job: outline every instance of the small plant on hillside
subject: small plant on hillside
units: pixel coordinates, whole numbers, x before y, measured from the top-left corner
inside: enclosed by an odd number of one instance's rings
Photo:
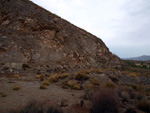
[[[97,78],[93,78],[91,82],[93,83],[91,84],[98,85],[99,85],[99,79]]]
[[[19,86],[15,86],[14,85],[13,90],[17,90],[15,91],[20,90],[20,87]]]
[[[97,68],[97,73],[100,74],[102,74],[104,69],[103,68],[99,68],[98,70]]]
[[[138,109],[147,113],[150,113],[150,102],[147,101],[147,100],[144,100],[140,101],[137,105],[137,107]]]
[[[109,88],[116,88],[116,84],[111,81],[110,81],[106,83],[105,82],[104,87]]]
[[[133,77],[137,77],[137,74],[135,73],[130,73],[129,75]]]
[[[89,109],[85,107],[82,107],[78,104],[74,105],[71,106],[71,107],[67,109],[66,113],[89,113]]]
[[[75,79],[80,81],[89,79],[89,75],[85,72],[79,72],[75,74],[74,77]]]
[[[26,106],[19,110],[12,112],[15,113],[63,113],[63,111],[59,108],[57,106],[51,105],[47,105],[37,102],[30,102],[30,103],[26,105]]]
[[[88,83],[86,86],[86,88],[91,89],[93,89],[95,87],[92,83]]]
[[[58,75],[59,79],[64,79],[70,75],[69,73],[63,73]]]
[[[116,92],[111,89],[100,89],[97,93],[96,92],[92,98],[91,97],[92,106],[90,112],[93,113],[118,113],[119,111],[120,100],[118,95],[117,92]]]
[[[45,81],[44,80],[43,85],[47,85],[48,86],[49,85],[49,81]]]
[[[73,89],[77,90],[81,90],[81,88],[80,84],[74,84],[72,88]]]
[[[13,78],[19,78],[20,77],[19,74],[15,74],[14,73]]]
[[[52,74],[51,76],[50,74],[49,82],[51,83],[58,82],[59,78],[58,74]]]
[[[37,76],[36,74],[36,79],[40,79],[44,77],[44,74],[38,74]]]
[[[6,93],[0,92],[0,96],[2,97],[6,97],[8,95],[4,94]]]
[[[80,90],[81,88],[80,84],[75,80],[70,80],[66,82],[66,86],[67,86],[71,88],[76,90]]]
[[[27,64],[22,64],[22,69],[27,70],[25,69],[29,68],[31,67]]]
[[[47,89],[47,86],[46,85],[42,85],[41,84],[40,89]]]

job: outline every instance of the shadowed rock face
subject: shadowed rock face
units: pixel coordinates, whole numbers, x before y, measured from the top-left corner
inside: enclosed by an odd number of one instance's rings
[[[58,66],[64,66],[68,67],[73,68],[77,66],[82,68],[83,67],[118,67],[121,63],[120,59],[111,53],[102,40],[83,30],[77,27],[57,16],[47,11],[27,0],[1,0],[0,3],[0,63],[6,64],[10,66],[13,64],[21,66],[21,64],[28,64],[36,67],[40,65],[43,66],[47,65],[51,68],[54,68]]]

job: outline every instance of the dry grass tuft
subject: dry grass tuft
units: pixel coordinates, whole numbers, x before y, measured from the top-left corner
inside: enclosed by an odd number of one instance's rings
[[[20,77],[19,74],[15,74],[14,73],[13,78],[19,78]]]
[[[116,88],[117,87],[116,84],[111,81],[110,81],[106,83],[105,82],[104,87],[109,88]]]
[[[20,87],[19,86],[15,86],[14,85],[13,90],[17,90],[15,91],[20,90]]]
[[[132,77],[137,77],[137,74],[135,73],[130,73],[128,74]]]
[[[50,74],[49,81],[50,83],[54,83],[59,81],[59,77],[58,74],[52,74],[51,76]]]
[[[2,97],[6,97],[8,95],[4,94],[6,93],[0,92],[0,96]]]
[[[36,79],[40,79],[44,77],[44,74],[38,74],[37,76],[36,74]]]
[[[74,79],[81,81],[90,79],[89,78],[89,76],[87,72],[81,71],[76,73],[75,72]]]
[[[48,86],[49,85],[49,81],[44,81],[43,84],[44,85]]]
[[[58,75],[59,79],[64,79],[70,75],[69,73],[63,73]]]
[[[40,89],[47,89],[47,86],[46,85],[42,85],[41,84]]]
[[[91,83],[95,85],[99,85],[99,79],[97,78],[93,78],[91,82]]]

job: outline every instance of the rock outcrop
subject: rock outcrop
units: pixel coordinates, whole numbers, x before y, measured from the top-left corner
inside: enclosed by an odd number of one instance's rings
[[[82,29],[75,26],[63,19],[55,15],[36,5],[30,1],[26,0],[1,0],[0,3],[0,62],[1,68],[7,67],[12,68],[21,69],[23,64],[27,64],[31,67],[36,67],[40,66],[42,67],[46,66],[46,67],[54,69],[58,67],[72,69],[76,67],[84,68],[85,67],[117,67],[121,65],[121,60],[116,56],[112,54],[101,39],[89,33]]]

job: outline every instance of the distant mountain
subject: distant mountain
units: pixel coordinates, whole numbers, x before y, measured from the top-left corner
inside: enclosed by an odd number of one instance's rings
[[[150,55],[144,55],[142,56],[136,57],[126,58],[122,58],[126,60],[130,60],[143,61],[150,61]]]

